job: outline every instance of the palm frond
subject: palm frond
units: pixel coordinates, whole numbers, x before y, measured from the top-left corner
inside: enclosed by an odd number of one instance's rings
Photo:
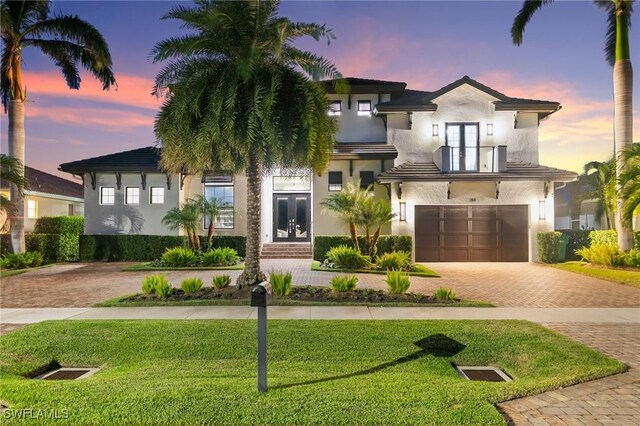
[[[523,36],[526,26],[537,11],[545,5],[550,3],[554,0],[525,0],[520,10],[517,14],[513,22],[511,29],[512,42],[516,45],[522,44]]]

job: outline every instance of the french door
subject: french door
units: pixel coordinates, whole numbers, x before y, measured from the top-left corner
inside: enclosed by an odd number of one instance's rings
[[[310,194],[273,194],[273,238],[274,242],[282,242],[286,241],[293,242],[299,242],[310,241]]]
[[[447,146],[451,147],[451,171],[479,171],[479,123],[446,123],[446,142]]]

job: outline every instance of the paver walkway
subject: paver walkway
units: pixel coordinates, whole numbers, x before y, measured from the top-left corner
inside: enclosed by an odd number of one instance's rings
[[[640,289],[617,284],[540,265],[525,263],[438,263],[428,265],[441,274],[440,278],[411,277],[411,291],[429,293],[440,287],[452,288],[460,298],[490,302],[497,306],[510,307],[640,307]],[[142,279],[148,272],[121,272],[128,263],[79,263],[53,266],[2,279],[0,285],[0,307],[9,308],[48,307],[87,307],[106,299],[139,292]],[[310,271],[310,260],[262,260],[263,271],[288,270],[293,273],[294,285],[326,285],[335,273]],[[235,279],[242,271],[170,271],[165,273],[170,282],[177,286],[182,278],[193,276],[201,277],[208,286],[213,275],[225,273]],[[386,288],[383,275],[358,274],[359,285],[375,288]]]
[[[541,426],[554,425],[640,425],[640,326],[636,324],[594,324],[552,323],[547,326],[573,339],[626,363],[630,368],[628,372],[538,395],[510,401],[497,406],[511,425],[537,425]]]

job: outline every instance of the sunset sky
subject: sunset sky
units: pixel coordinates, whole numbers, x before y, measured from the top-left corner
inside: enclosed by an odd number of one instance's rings
[[[559,101],[564,107],[540,125],[540,162],[545,165],[580,171],[585,162],[610,158],[613,148],[612,70],[605,61],[603,51],[606,15],[589,1],[559,1],[545,8],[530,22],[521,47],[512,46],[509,31],[513,18],[521,5],[520,1],[431,2],[367,1],[285,1],[280,13],[293,20],[326,23],[338,37],[330,46],[311,40],[302,41],[299,46],[326,56],[347,76],[403,81],[412,89],[435,90],[466,75],[510,96]],[[53,8],[56,13],[77,14],[97,27],[111,47],[118,89],[105,92],[87,74],[79,91],[69,90],[52,62],[31,48],[24,51],[24,78],[27,88],[26,125],[27,165],[66,177],[70,176],[56,170],[60,163],[156,144],[152,122],[161,102],[150,95],[154,77],[161,65],[150,62],[149,53],[156,42],[181,32],[178,23],[159,19],[177,2],[161,1],[56,1]],[[640,72],[636,66],[634,118],[634,140],[638,142],[640,89]],[[632,58],[637,58],[640,38],[637,23],[630,31]],[[6,152],[7,116],[1,115],[2,152]]]

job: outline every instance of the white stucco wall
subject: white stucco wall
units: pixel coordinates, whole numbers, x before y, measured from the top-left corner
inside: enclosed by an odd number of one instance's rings
[[[146,183],[146,189],[142,189],[140,173],[123,173],[121,189],[117,190],[116,177],[114,173],[97,173],[96,180],[96,190],[92,189],[90,175],[85,173],[85,234],[127,234],[132,233],[132,221],[138,222],[141,227],[140,234],[153,235],[178,235],[178,230],[170,230],[160,222],[168,210],[179,205],[180,192],[178,175],[173,175],[171,179],[171,189],[167,189],[167,179],[165,174],[147,174]],[[100,187],[115,187],[115,203],[111,205],[100,205]],[[127,186],[140,188],[140,204],[124,204],[125,190]],[[164,204],[150,204],[150,187],[165,187]]]
[[[84,202],[76,198],[58,196],[42,193],[26,193],[24,200],[24,209],[25,215],[24,224],[25,232],[33,232],[37,219],[42,217],[65,216],[69,216],[69,205],[73,205],[73,216],[83,216],[84,212]],[[36,200],[37,212],[37,218],[27,218],[29,200]]]
[[[492,103],[497,99],[468,85],[463,85],[437,98],[433,102],[437,104],[437,110],[433,112],[416,112],[411,115],[412,128],[408,129],[408,117],[406,113],[388,115],[388,141],[396,146],[399,154],[395,164],[401,164],[407,161],[424,162],[433,161],[433,152],[446,144],[446,123],[464,122],[469,123],[479,123],[479,132],[480,146],[490,146],[507,145],[507,161],[521,161],[527,163],[538,164],[538,126],[537,113],[519,113],[515,119],[515,113],[507,111],[496,111]],[[493,135],[487,135],[487,123],[493,123]],[[433,136],[433,124],[438,124],[438,136]],[[514,120],[518,125],[514,129]]]
[[[339,131],[336,136],[336,140],[343,143],[352,142],[384,142],[386,139],[386,133],[382,119],[371,115],[362,116],[358,114],[358,100],[370,100],[372,111],[378,103],[378,94],[355,94],[351,96],[351,109],[348,108],[348,95],[328,95],[330,100],[342,100],[342,111],[341,115],[336,117],[339,122]],[[382,102],[386,99],[382,97]]]
[[[527,205],[529,209],[529,260],[534,262],[539,260],[537,252],[537,232],[554,231],[553,198],[553,193],[549,193],[545,201],[545,220],[539,220],[539,201],[544,199],[544,182],[502,182],[499,186],[499,197],[495,200],[495,182],[490,182],[467,184],[458,182],[456,190],[452,191],[451,198],[447,199],[448,182],[438,182],[434,183],[404,183],[402,190],[402,199],[397,198],[397,184],[392,184],[392,205],[395,212],[399,212],[399,201],[406,202],[407,222],[394,221],[392,225],[392,233],[399,235],[414,235],[415,219],[415,205]]]

